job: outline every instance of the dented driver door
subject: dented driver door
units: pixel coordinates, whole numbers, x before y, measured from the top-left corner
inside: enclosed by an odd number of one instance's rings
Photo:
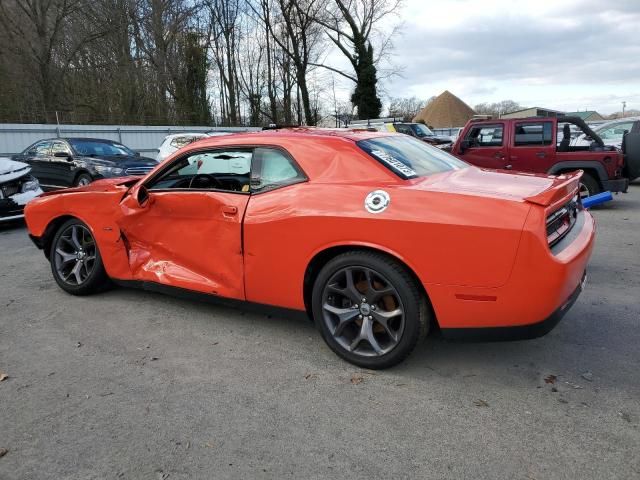
[[[243,272],[242,233],[242,221],[249,198],[248,188],[220,192],[222,186],[229,184],[229,172],[219,175],[210,168],[205,174],[192,171],[194,166],[190,164],[177,171],[170,172],[154,185],[135,187],[121,203],[122,216],[118,222],[127,254],[133,280],[146,281],[237,299],[245,299]],[[233,174],[232,179],[239,182],[245,182],[243,174]],[[204,168],[201,156],[196,161],[198,169]],[[248,186],[249,173],[247,169],[246,180]]]

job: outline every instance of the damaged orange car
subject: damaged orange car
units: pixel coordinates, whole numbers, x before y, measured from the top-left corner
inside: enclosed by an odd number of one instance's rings
[[[404,360],[429,330],[437,326],[445,337],[473,336],[488,339],[525,338],[543,335],[559,321],[579,295],[594,243],[595,227],[592,216],[582,207],[578,193],[580,173],[557,176],[503,173],[474,167],[416,139],[399,134],[313,129],[290,129],[202,139],[178,151],[143,178],[105,179],[80,188],[47,193],[26,205],[26,219],[31,237],[49,260],[54,279],[62,289],[77,296],[97,292],[111,282],[167,291],[186,292],[305,311],[315,322],[329,348],[348,361],[366,368],[385,368]]]

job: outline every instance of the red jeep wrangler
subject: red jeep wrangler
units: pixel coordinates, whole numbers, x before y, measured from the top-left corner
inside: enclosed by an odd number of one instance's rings
[[[564,116],[556,118],[492,119],[472,120],[467,123],[451,150],[453,154],[467,162],[485,168],[552,174],[557,174],[580,169],[585,172],[581,181],[581,196],[588,196],[607,190],[614,192],[626,192],[629,182],[640,175],[640,159],[638,155],[626,155],[614,147],[605,145],[581,118]],[[593,142],[588,146],[571,146],[572,125],[590,137]],[[636,145],[637,141],[633,139],[629,144]]]

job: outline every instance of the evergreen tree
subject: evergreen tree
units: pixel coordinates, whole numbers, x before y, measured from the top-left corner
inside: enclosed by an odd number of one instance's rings
[[[358,108],[358,117],[362,119],[379,118],[382,107],[381,99],[377,96],[377,72],[374,63],[373,48],[370,43],[357,60],[357,84],[354,92],[351,98],[352,103]]]

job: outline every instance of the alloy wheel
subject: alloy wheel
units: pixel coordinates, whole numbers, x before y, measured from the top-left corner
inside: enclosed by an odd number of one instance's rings
[[[64,283],[73,286],[79,286],[86,282],[95,268],[97,251],[95,241],[90,231],[85,226],[78,224],[74,224],[67,227],[58,238],[55,248],[54,259],[55,269],[58,276]]]
[[[579,188],[579,195],[581,199],[583,199],[588,197],[592,194],[591,193],[587,185],[581,182],[580,181]]]
[[[322,298],[322,315],[329,332],[340,346],[348,352],[367,357],[383,356],[394,349],[400,341],[405,327],[405,310],[398,291],[382,274],[368,267],[356,266],[348,266],[335,272],[324,287]]]

